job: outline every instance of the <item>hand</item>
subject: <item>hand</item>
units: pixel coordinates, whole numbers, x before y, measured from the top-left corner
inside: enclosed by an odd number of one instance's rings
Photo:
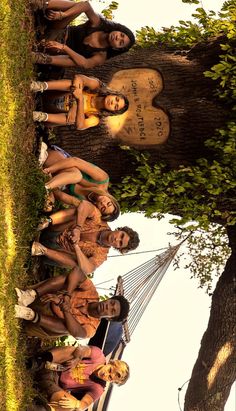
[[[47,293],[49,294],[46,294],[41,297],[40,296],[40,301],[44,304],[48,303],[49,302],[54,302],[55,304],[59,304],[61,300],[60,297],[54,294]]]
[[[68,237],[71,243],[74,244],[78,244],[80,240],[80,229],[75,227],[75,228],[70,230],[69,232],[68,230]]]
[[[77,86],[75,86],[75,89],[73,91],[73,96],[78,100],[80,100],[83,95],[83,89]]]
[[[78,358],[74,358],[63,363],[63,367],[67,370],[73,368],[75,368],[77,365],[81,360],[79,357]]]
[[[43,170],[42,170],[44,174],[48,174],[46,175],[50,174],[50,168],[43,168]]]
[[[80,239],[81,231],[80,233],[80,229],[77,225],[76,227],[72,229],[72,239],[73,243],[77,244],[78,242],[79,244]]]
[[[73,82],[73,84],[74,86],[79,88],[82,89],[84,88],[84,84],[83,80],[80,75],[75,75]]]
[[[60,52],[64,50],[64,44],[62,44],[56,41],[46,41],[45,44],[46,49],[48,49],[52,51],[58,51]]]
[[[70,398],[66,397],[64,398],[63,398],[58,401],[59,405],[63,408],[68,408],[75,409],[80,407],[80,401],[74,398]]]
[[[48,10],[47,9],[45,17],[49,20],[53,21],[60,20],[61,20],[66,17],[65,16],[63,12],[62,11]]]
[[[63,301],[60,305],[61,310],[64,312],[70,312],[71,307],[70,298],[70,297],[65,295],[63,299]]]

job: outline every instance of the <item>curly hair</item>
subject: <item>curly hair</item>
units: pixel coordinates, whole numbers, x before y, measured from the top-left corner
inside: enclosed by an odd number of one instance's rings
[[[124,231],[129,237],[129,241],[127,247],[120,249],[119,250],[121,254],[124,254],[130,251],[135,250],[138,246],[140,241],[138,233],[129,227],[127,226],[123,226],[125,227],[119,227],[114,231]]]
[[[126,382],[130,376],[130,369],[128,365],[125,361],[121,360],[110,360],[109,363],[110,364],[116,367],[120,375],[120,378],[117,380],[113,381],[111,381],[119,386],[120,386],[126,383]]]
[[[110,319],[111,321],[122,322],[127,318],[129,311],[130,307],[130,303],[129,302],[124,296],[120,295],[114,295],[111,299],[119,301],[120,305],[120,314],[117,316]]]

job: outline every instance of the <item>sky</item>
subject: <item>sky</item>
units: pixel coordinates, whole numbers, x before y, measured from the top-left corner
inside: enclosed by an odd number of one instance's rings
[[[180,392],[178,405],[178,389],[190,378],[193,366],[197,357],[202,336],[207,327],[210,311],[211,299],[203,290],[198,288],[197,280],[190,279],[190,271],[181,269],[174,271],[170,266],[167,272],[152,299],[123,354],[123,359],[129,363],[131,371],[131,377],[123,387],[114,387],[112,396],[108,407],[109,411],[142,411],[150,408],[156,411],[183,411],[185,394],[187,383]],[[117,0],[119,4],[118,10],[114,14],[114,20],[126,25],[134,31],[144,26],[151,26],[156,29],[178,24],[178,20],[189,20],[196,7],[183,3],[179,0]],[[176,241],[166,234],[174,230],[168,222],[168,218],[159,222],[152,219],[147,219],[141,214],[134,213],[122,216],[115,222],[110,225],[114,227],[128,225],[140,232],[140,245],[137,251],[150,250],[167,247],[169,242],[176,245]],[[151,258],[158,253],[110,258],[96,273],[94,281],[96,285],[103,281],[111,279],[115,282],[116,277],[125,273]],[[203,0],[204,9],[219,10],[224,1],[218,0]],[[234,386],[224,411],[235,411],[235,388]],[[110,2],[99,3],[95,0],[91,0],[95,10],[99,11]],[[117,254],[113,249],[110,254]],[[107,293],[103,289],[100,294]]]

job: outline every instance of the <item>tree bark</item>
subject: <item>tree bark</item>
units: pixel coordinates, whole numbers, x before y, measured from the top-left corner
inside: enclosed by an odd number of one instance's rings
[[[86,75],[96,76],[106,83],[110,81],[114,73],[120,70],[131,68],[151,68],[157,70],[163,75],[164,89],[153,101],[153,105],[162,107],[169,115],[171,126],[171,132],[167,141],[163,144],[154,146],[148,149],[154,162],[165,160],[170,168],[176,168],[181,164],[187,165],[193,163],[199,157],[210,157],[211,153],[204,147],[204,141],[212,136],[215,130],[223,125],[228,111],[215,99],[213,91],[215,84],[211,79],[204,77],[203,72],[207,68],[195,60],[190,60],[185,56],[180,55],[175,52],[154,48],[137,49],[107,62],[106,64],[90,71],[86,70]],[[58,143],[64,148],[73,154],[90,160],[109,171],[112,181],[117,182],[126,174],[128,170],[132,172],[132,165],[124,152],[119,147],[119,141],[110,137],[105,126],[100,126],[84,131],[69,130],[65,127],[57,127],[56,134]],[[72,77],[76,70],[70,69],[65,72],[65,77]],[[209,59],[213,62],[213,56]]]
[[[232,253],[226,264],[225,269],[218,282],[212,297],[212,304],[208,326],[203,336],[197,360],[194,366],[186,394],[185,401],[184,411],[223,411],[230,392],[231,387],[236,378],[236,302],[236,279],[235,275],[236,257],[236,227],[231,227],[228,231]]]

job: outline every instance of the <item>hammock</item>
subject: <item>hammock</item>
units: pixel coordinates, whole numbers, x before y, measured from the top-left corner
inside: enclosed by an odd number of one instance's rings
[[[118,277],[116,286],[110,289],[117,295],[123,295],[130,301],[130,310],[128,318],[123,324],[123,332],[121,337],[110,354],[109,359],[121,359],[125,345],[129,342],[134,331],[147,306],[170,265],[183,242],[184,241],[175,246],[170,246],[163,252],[125,274]],[[113,323],[106,320],[101,325],[101,326],[98,340],[91,339],[89,343],[98,345],[104,352],[107,356],[106,347],[106,343],[109,338],[109,325]],[[109,400],[112,393],[113,384],[107,384],[107,387],[104,393],[101,397],[93,406],[89,408],[89,411],[106,411],[108,406]]]

